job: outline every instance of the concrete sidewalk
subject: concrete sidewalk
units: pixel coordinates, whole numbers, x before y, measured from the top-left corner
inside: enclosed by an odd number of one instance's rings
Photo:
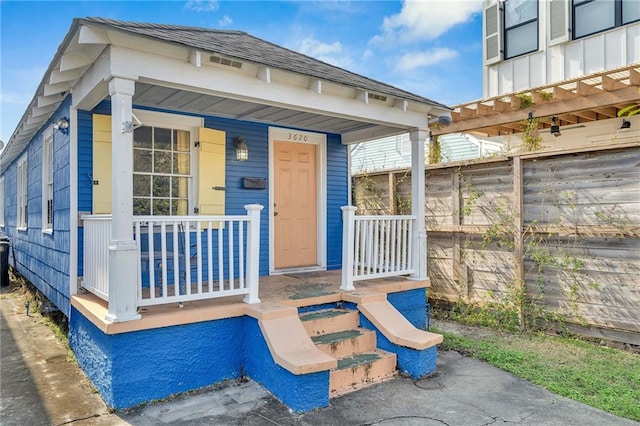
[[[117,413],[110,412],[76,364],[67,358],[67,350],[37,313],[26,316],[23,295],[4,287],[0,299],[1,327],[0,422],[3,426],[26,425],[272,425],[478,425],[513,423],[524,425],[638,425],[638,423],[616,417],[585,405],[556,395],[479,361],[451,352],[440,352],[436,376],[418,381],[402,377],[332,400],[330,407],[303,414],[292,413],[255,382],[229,382],[168,400]]]

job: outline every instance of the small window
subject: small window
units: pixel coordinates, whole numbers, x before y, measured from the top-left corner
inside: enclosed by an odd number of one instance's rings
[[[4,184],[4,176],[0,178],[0,227],[4,227],[5,225],[5,200],[4,195],[5,197]]]
[[[574,39],[576,39],[601,32],[633,22],[640,20],[640,2],[636,0],[574,0],[573,5],[573,32]]]
[[[28,170],[27,155],[25,154],[20,159],[17,164],[17,174],[16,178],[17,188],[17,226],[18,230],[27,230],[28,206]]]
[[[504,39],[505,41],[505,59],[508,59],[538,50],[538,0],[506,0],[505,5],[504,17],[505,27]]]
[[[134,131],[133,209],[134,215],[188,215],[191,173],[190,131],[148,126],[141,126]]]
[[[42,223],[42,232],[52,232],[53,228],[53,159],[54,137],[53,127],[49,127],[44,133],[42,137]]]

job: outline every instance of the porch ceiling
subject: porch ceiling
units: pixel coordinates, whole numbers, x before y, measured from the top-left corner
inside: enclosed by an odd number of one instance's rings
[[[535,118],[540,118],[540,129],[549,129],[552,124],[552,117],[557,117],[559,126],[582,126],[587,123],[617,117],[618,111],[627,106],[637,104],[640,100],[640,63],[625,67],[589,75],[556,83],[509,94],[475,101],[455,106],[452,115],[453,123],[446,128],[432,129],[434,135],[462,132],[467,132],[487,137],[521,133],[525,127],[523,123],[528,117],[530,111]]]
[[[138,82],[133,100],[135,105],[163,108],[197,114],[211,115],[234,119],[252,121],[304,129],[314,131],[341,134],[345,133],[370,131],[378,133],[397,133],[402,132],[403,128],[382,126],[372,123],[290,109],[212,95],[196,93],[185,90]]]

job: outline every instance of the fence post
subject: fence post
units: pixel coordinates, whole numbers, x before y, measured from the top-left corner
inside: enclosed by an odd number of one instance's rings
[[[253,203],[252,205],[245,205],[249,219],[249,223],[247,237],[246,280],[246,284],[249,289],[249,292],[242,302],[250,304],[260,303],[259,294],[259,265],[260,243],[260,213],[264,206]]]
[[[347,291],[354,290],[353,277],[355,237],[355,216],[356,206],[343,206],[341,209],[343,213],[343,238],[342,261],[342,281],[340,289]]]

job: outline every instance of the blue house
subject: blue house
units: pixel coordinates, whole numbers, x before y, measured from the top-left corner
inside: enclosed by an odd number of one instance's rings
[[[0,157],[0,228],[12,245],[11,266],[32,283],[69,318],[70,345],[78,361],[109,406],[123,408],[223,381],[249,376],[294,410],[302,411],[328,405],[330,398],[403,371],[417,378],[434,370],[439,336],[426,331],[426,235],[424,227],[424,144],[430,119],[451,113],[444,105],[282,48],[243,32],[86,18],[74,20],[21,120]],[[403,133],[410,133],[413,183],[412,215],[361,217],[350,204],[348,145]]]

